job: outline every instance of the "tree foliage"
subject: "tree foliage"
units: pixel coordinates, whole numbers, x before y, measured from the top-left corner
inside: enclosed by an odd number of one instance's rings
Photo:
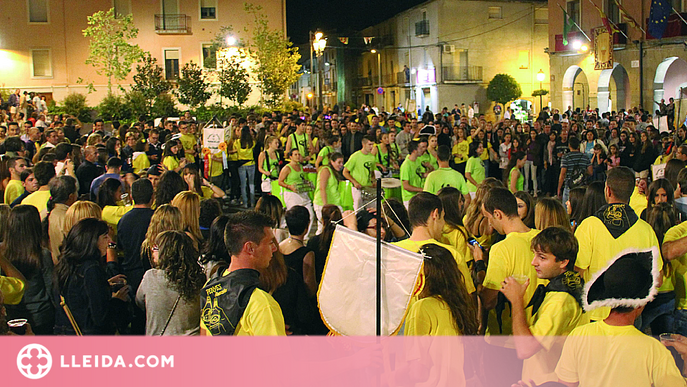
[[[112,94],[112,80],[124,80],[131,71],[131,66],[142,58],[143,51],[137,44],[129,44],[129,40],[136,38],[139,30],[133,25],[132,15],[116,18],[112,7],[110,10],[97,12],[87,18],[88,27],[83,31],[83,35],[90,38],[89,53],[86,63],[95,67],[97,74],[108,77],[108,94]]]
[[[532,92],[532,96],[534,97],[547,95],[549,92],[548,90],[544,89],[537,89],[539,90],[535,90]]]
[[[164,93],[168,93],[172,88],[172,84],[165,79],[163,68],[157,64],[157,59],[151,56],[150,52],[146,52],[141,64],[137,64],[136,69],[136,73],[133,77],[134,82],[131,87],[132,91],[140,92],[144,96],[145,106],[149,115],[152,111],[153,103],[156,97]]]
[[[247,70],[242,64],[245,59],[245,54],[241,52],[239,55],[228,55],[218,60],[218,78],[219,84],[218,94],[223,97],[241,106],[247,101],[251,91],[251,86],[249,82],[249,75]]]
[[[201,67],[197,64],[193,62],[188,62],[182,67],[180,76],[177,81],[178,87],[176,92],[179,102],[193,108],[204,105],[211,96],[211,93],[208,89],[210,85]]]
[[[170,93],[164,93],[156,96],[153,106],[153,112],[152,112],[155,117],[171,117],[178,116],[179,114],[178,110],[177,110],[173,95]]]
[[[522,93],[521,87],[513,77],[507,74],[496,74],[493,79],[489,83],[487,89],[487,98],[492,101],[502,104],[505,104],[520,97]]]
[[[263,102],[271,108],[281,107],[284,102],[285,94],[290,86],[300,78],[298,72],[301,67],[298,63],[300,56],[297,49],[281,30],[270,29],[267,17],[262,11],[262,7],[246,3],[243,9],[253,17],[253,24],[251,41],[249,47],[250,55],[254,58],[256,63],[253,69],[259,82],[259,87],[262,92]]]
[[[78,117],[82,122],[90,122],[90,110],[86,103],[87,98],[85,95],[78,93],[71,93],[64,97],[66,98],[63,101],[63,108],[65,113]]]

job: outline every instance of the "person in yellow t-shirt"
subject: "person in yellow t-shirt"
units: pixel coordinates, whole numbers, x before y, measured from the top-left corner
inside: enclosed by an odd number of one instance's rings
[[[180,141],[184,150],[184,154],[187,162],[191,163],[195,162],[196,149],[197,141],[195,135],[189,133],[189,126],[188,122],[184,121],[179,121],[179,131],[181,135],[179,138]]]
[[[599,270],[606,266],[609,260],[620,252],[628,248],[647,248],[659,246],[656,234],[649,224],[640,219],[628,204],[634,188],[635,175],[628,167],[617,167],[608,171],[604,193],[608,204],[600,209],[596,215],[588,217],[579,224],[574,232],[579,244],[579,251],[576,263],[576,270],[581,273],[585,281],[589,281]],[[609,308],[600,308],[584,315],[592,321],[601,320],[608,316]],[[662,270],[662,261],[658,260],[659,270]]]
[[[98,192],[97,203],[102,209],[102,220],[106,221],[113,230],[116,230],[120,218],[134,207],[130,205],[126,205],[120,200],[122,192],[122,184],[119,180],[112,178],[108,178],[101,185]]]
[[[253,152],[255,145],[255,141],[248,126],[244,126],[241,130],[240,138],[234,141],[233,145],[237,153],[239,166],[238,170],[238,174],[240,182],[240,193],[244,208],[253,207],[255,201],[254,197],[255,187],[255,164]]]
[[[609,259],[610,264],[602,269],[586,287],[583,302],[586,311],[602,307],[612,310],[605,319],[580,326],[572,331],[564,344],[561,356],[555,371],[560,383],[569,386],[587,386],[604,387],[627,386],[687,386],[670,352],[657,340],[644,334],[634,327],[635,321],[640,315],[658,287],[657,262],[661,260],[657,247],[650,249],[621,253]]]
[[[188,190],[197,193],[202,199],[221,198],[225,196],[225,194],[223,190],[211,183],[204,178],[201,178],[199,168],[194,164],[187,164],[183,170],[183,177],[188,187]]]
[[[47,213],[47,203],[50,197],[49,184],[50,180],[56,175],[54,165],[49,162],[41,161],[36,164],[34,168],[34,176],[38,182],[39,188],[38,190],[32,193],[22,200],[21,204],[32,205],[37,208],[43,218]]]
[[[259,288],[259,270],[267,269],[273,253],[277,250],[271,228],[273,221],[266,215],[253,211],[243,211],[229,217],[225,231],[226,247],[231,256],[231,262],[227,270],[210,279],[201,290],[201,316],[200,329],[201,335],[213,335],[285,336],[286,332],[283,315],[280,306],[272,296]]]
[[[23,194],[24,190],[21,180],[21,172],[27,167],[27,163],[26,159],[19,157],[11,157],[8,162],[8,167],[10,174],[10,180],[5,189],[4,196],[4,204],[11,204],[16,199]]]
[[[486,372],[486,385],[504,385],[518,379],[520,374],[499,369],[502,359],[516,359],[515,347],[512,335],[511,307],[504,296],[498,294],[505,279],[512,276],[529,279],[531,284],[538,284],[537,272],[531,264],[534,255],[531,249],[531,242],[539,230],[528,228],[519,217],[517,203],[514,195],[506,188],[492,188],[483,198],[482,212],[496,232],[506,236],[504,240],[494,244],[490,249],[488,264],[479,296],[484,310],[489,312],[486,322],[486,340],[490,345],[483,355],[485,363],[494,368]],[[485,265],[478,262],[484,260],[482,249],[478,247],[472,247],[476,268]],[[526,306],[532,297],[536,287],[530,286],[523,296],[523,302]]]
[[[501,291],[511,303],[512,309],[513,332],[517,354],[523,360],[522,381],[534,381],[536,385],[559,381],[554,370],[562,350],[564,339],[578,324],[582,315],[581,300],[583,282],[579,274],[573,271],[578,249],[577,241],[571,232],[560,227],[550,227],[541,231],[532,241],[532,248],[535,254],[532,264],[537,272],[537,277],[542,280],[550,281],[546,286],[539,284],[530,303],[526,305],[522,302],[525,291],[530,284],[529,279],[522,283],[512,277],[505,278]],[[531,307],[529,314],[525,311]]]
[[[182,170],[186,164],[186,158],[179,159],[178,153],[180,144],[179,146],[177,140],[170,140],[165,143],[163,155],[163,164],[166,169],[178,172]]]
[[[5,258],[4,255],[0,255],[0,269],[4,275],[0,275],[0,294],[4,294],[4,303],[8,305],[15,305],[20,303],[24,294],[26,279],[20,271],[14,267],[14,265]]]
[[[445,248],[451,252],[463,277],[463,280],[468,293],[474,293],[475,289],[470,272],[467,266],[465,259],[457,250],[450,246],[439,242],[442,238],[442,234],[445,223],[444,218],[444,209],[441,201],[436,195],[426,192],[420,192],[411,199],[409,203],[409,217],[412,231],[409,238],[392,244],[417,253],[424,244],[432,243]]]

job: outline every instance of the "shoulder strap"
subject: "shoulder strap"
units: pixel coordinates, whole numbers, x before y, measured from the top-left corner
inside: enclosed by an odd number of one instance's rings
[[[160,332],[160,336],[163,336],[170,322],[175,310],[176,309],[181,297],[181,295],[179,295],[176,300],[172,309],[165,324],[161,333]]]

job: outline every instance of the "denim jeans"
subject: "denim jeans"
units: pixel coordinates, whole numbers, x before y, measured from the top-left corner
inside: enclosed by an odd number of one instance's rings
[[[536,195],[538,189],[538,185],[537,166],[531,161],[526,161],[524,168],[524,187],[522,188],[528,193],[529,189],[530,171],[533,185],[533,190]]]
[[[252,202],[255,189],[254,179],[255,171],[254,165],[241,165],[238,170],[240,180],[241,196],[243,203],[244,207],[248,208],[248,207],[252,206]],[[246,191],[246,185],[248,185],[249,191]]]
[[[667,293],[660,293],[655,300],[647,305],[641,315],[641,319],[640,330],[643,331],[650,326],[651,328],[652,336],[657,336],[663,333],[673,333],[674,327],[675,297],[674,292],[669,292]]]

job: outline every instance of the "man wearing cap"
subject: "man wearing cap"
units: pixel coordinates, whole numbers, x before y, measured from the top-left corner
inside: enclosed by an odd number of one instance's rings
[[[656,234],[649,224],[639,218],[629,204],[630,197],[634,189],[635,176],[632,170],[626,167],[617,167],[608,171],[604,193],[608,204],[600,208],[597,213],[581,222],[575,231],[575,235],[579,243],[579,253],[575,264],[577,271],[581,273],[585,282],[589,282],[594,275],[606,265],[610,259],[629,247],[643,249],[659,246]],[[592,321],[603,320],[609,313],[609,308],[600,308],[584,315]],[[659,270],[662,270],[662,261],[658,260]]]
[[[155,191],[156,191],[158,183],[163,172],[163,168],[158,164],[155,164],[150,167],[147,171],[147,178],[152,184],[154,192]]]
[[[657,340],[640,332],[634,325],[635,319],[640,316],[645,307],[657,294],[661,275],[657,264],[661,259],[657,247],[649,249],[624,252],[609,260],[611,264],[603,269],[585,288],[585,293],[582,300],[585,310],[590,311],[602,307],[612,309],[605,319],[581,326],[573,330],[565,343],[556,371],[560,383],[570,387],[581,386],[609,387],[622,386],[687,386],[685,380],[680,373],[670,352]]]

